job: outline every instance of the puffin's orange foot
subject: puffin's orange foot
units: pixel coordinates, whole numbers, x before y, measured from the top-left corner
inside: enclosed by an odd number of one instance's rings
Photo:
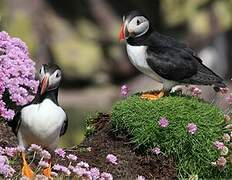
[[[159,91],[161,92],[153,92],[147,93],[143,93],[141,96],[142,99],[151,100],[158,100],[159,99],[165,95],[164,91]]]
[[[22,176],[25,176],[29,178],[30,179],[32,179],[34,175],[33,171],[32,170],[28,164],[24,164],[22,170]]]
[[[50,179],[52,179],[51,174],[51,164],[49,164],[49,166],[47,168],[43,169],[43,175],[49,178]]]

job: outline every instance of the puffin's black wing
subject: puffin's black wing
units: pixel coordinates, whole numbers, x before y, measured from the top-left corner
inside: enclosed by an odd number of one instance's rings
[[[68,118],[66,114],[66,118],[63,124],[60,132],[60,136],[64,135],[66,133],[68,126]]]
[[[179,83],[184,83],[204,85],[211,85],[213,84],[220,87],[226,87],[222,79],[211,70],[202,64],[202,60],[197,56],[195,52],[184,44],[179,42],[174,39],[157,33],[153,33],[150,37],[147,42],[147,63],[157,74],[166,79],[181,82]]]
[[[8,125],[12,128],[13,133],[17,136],[18,131],[21,121],[21,111],[18,111],[15,115],[13,119],[13,120],[8,121]]]

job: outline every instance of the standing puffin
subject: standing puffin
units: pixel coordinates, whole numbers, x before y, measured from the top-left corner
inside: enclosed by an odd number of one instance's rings
[[[15,118],[8,124],[11,126],[14,133],[17,136],[19,144],[19,147],[26,149],[32,144],[36,144],[52,152],[58,145],[59,137],[65,134],[68,125],[68,121],[67,116],[63,109],[59,106],[58,101],[58,92],[61,79],[61,69],[57,65],[51,64],[43,64],[39,72],[39,80],[40,82],[37,93],[34,99],[30,104],[24,105],[20,111],[16,113]],[[22,174],[23,176],[32,177],[34,176],[33,172],[29,166],[26,160],[25,154],[23,151],[22,156],[23,161]],[[51,160],[49,160],[49,167],[44,169],[43,172],[47,177],[51,177]]]
[[[181,43],[170,37],[162,35],[157,32],[153,31],[153,30],[149,21],[144,15],[137,11],[133,11],[127,15],[123,17],[123,22],[119,36],[119,40],[126,40],[126,45],[127,53],[132,64],[139,70],[153,79],[159,82],[163,83],[163,89],[159,93],[153,94],[146,93],[142,95],[142,98],[149,99],[158,99],[171,90],[173,86],[180,85],[192,84],[197,85],[213,85],[215,91],[219,91],[221,87],[224,88],[227,86],[223,83],[223,79],[216,74],[202,63],[202,61],[192,49],[188,48],[185,44]]]

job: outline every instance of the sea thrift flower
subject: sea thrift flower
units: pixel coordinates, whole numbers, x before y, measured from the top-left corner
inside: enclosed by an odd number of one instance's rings
[[[191,134],[195,134],[197,130],[197,128],[196,124],[192,123],[188,123],[187,128],[188,132]]]
[[[117,165],[118,164],[117,161],[117,157],[116,156],[112,154],[108,154],[106,158],[107,160],[108,161],[113,164]]]
[[[157,155],[161,153],[161,151],[159,147],[154,147],[156,148],[152,148],[151,151],[153,153]]]
[[[21,146],[17,146],[16,148],[18,153],[24,152],[25,150],[25,148]]]
[[[226,156],[228,154],[229,150],[226,146],[224,146],[220,153],[221,156]]]
[[[190,89],[191,92],[193,96],[199,96],[202,92],[200,88],[199,90],[199,88],[195,86],[191,86]]]
[[[230,135],[226,133],[226,134],[223,135],[223,141],[226,142],[230,142]]]
[[[66,175],[70,175],[71,174],[70,170],[66,167],[58,164],[55,164],[53,167],[54,170],[62,172],[66,174]]]
[[[232,104],[232,93],[230,93],[225,99],[231,106]]]
[[[97,180],[100,176],[100,172],[98,168],[91,168],[90,170],[92,178],[94,179],[92,180]]]
[[[0,174],[1,174],[6,178],[12,177],[15,172],[15,170],[9,165],[8,160],[6,156],[0,156]]]
[[[74,154],[70,154],[66,156],[69,160],[77,161],[75,160],[77,160],[77,156],[73,155]]]
[[[139,176],[135,179],[138,180],[145,180],[145,177],[143,176],[137,175]]]
[[[51,154],[46,150],[42,150],[41,152],[41,156],[45,159],[50,159],[51,158]]]
[[[77,164],[76,166],[80,167],[89,168],[89,164],[85,162],[82,161],[78,163]]]
[[[218,157],[220,158],[216,161],[216,165],[220,168],[225,166],[227,161],[224,157]]]
[[[101,174],[100,180],[113,180],[113,176],[109,173],[104,172],[102,173]]]
[[[216,149],[218,150],[222,150],[224,147],[224,143],[223,142],[215,141],[213,144]]]
[[[7,120],[13,119],[15,113],[13,109],[9,109],[14,102],[17,105],[23,105],[29,102],[33,99],[34,95],[37,91],[38,83],[35,79],[35,63],[30,59],[27,47],[24,42],[17,38],[11,38],[6,32],[2,31],[0,34],[0,115]],[[11,102],[7,102],[7,105],[4,99],[5,97],[4,92],[8,92],[9,96],[7,95]]]
[[[40,146],[36,144],[31,144],[31,145],[28,149],[28,151],[34,151],[41,152],[42,150],[41,146]]]
[[[86,173],[87,170],[85,168],[79,167],[78,166],[76,167],[72,170],[73,172],[74,173],[79,176],[81,177],[82,176]]]
[[[8,156],[13,157],[17,152],[17,148],[13,147],[6,147],[5,150],[5,154]]]
[[[45,168],[49,166],[49,164],[47,162],[43,161],[39,161],[38,165],[41,167]]]
[[[58,156],[59,156],[63,158],[64,158],[66,153],[62,148],[59,148],[54,151]]]
[[[121,86],[121,95],[122,97],[126,97],[128,94],[129,90],[127,86],[126,85],[122,85],[124,86]]]
[[[159,125],[164,128],[166,128],[169,124],[169,122],[167,118],[164,117],[159,120]]]

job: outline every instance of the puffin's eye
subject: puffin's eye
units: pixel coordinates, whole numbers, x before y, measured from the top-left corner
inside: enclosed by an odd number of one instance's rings
[[[140,20],[138,18],[136,22],[137,24],[138,26],[140,24]]]
[[[60,77],[60,75],[61,75],[59,71],[56,73],[56,78]]]

